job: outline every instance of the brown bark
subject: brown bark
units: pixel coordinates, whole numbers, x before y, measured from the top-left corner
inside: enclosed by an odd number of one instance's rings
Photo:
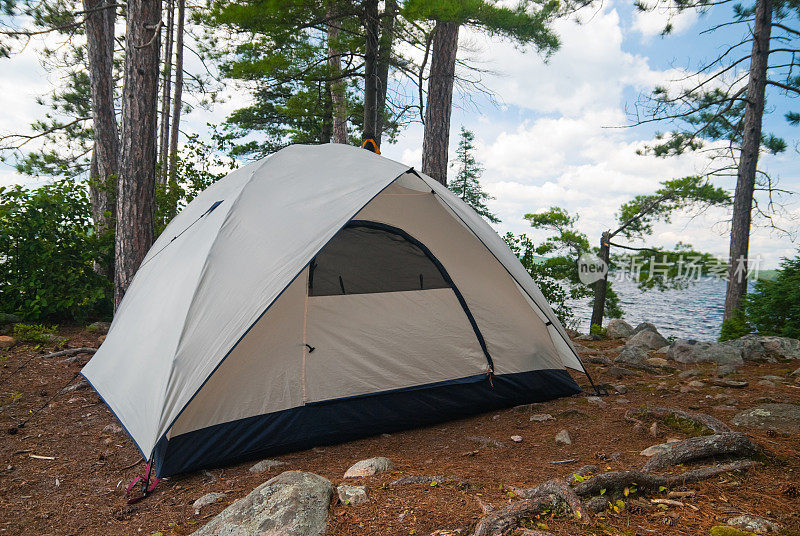
[[[647,461],[642,470],[646,472],[663,469],[670,466],[720,456],[752,457],[761,451],[745,434],[734,432],[716,434],[708,436],[694,437],[681,441],[664,445],[665,449],[655,454]]]
[[[366,34],[365,51],[365,65],[364,103],[363,140],[376,139],[377,104],[378,84],[377,72],[379,19],[378,14],[378,0],[364,0],[364,25]]]
[[[605,277],[595,283],[593,310],[590,324],[603,325],[604,311],[607,291],[608,273],[607,271]],[[600,257],[608,266],[610,258],[610,240],[609,231],[604,231],[601,237],[600,244]]]
[[[340,52],[337,45],[340,29],[340,25],[333,7],[329,5],[328,12],[327,38],[328,50],[328,63],[332,80],[329,85],[330,97],[332,108],[332,143],[348,144],[347,121],[348,114],[346,101],[344,80],[338,78],[341,71],[341,61]]]
[[[113,5],[113,0],[84,0],[83,5],[86,16],[85,28],[86,32],[91,102],[93,118],[94,138],[91,173],[91,183],[90,192],[94,221],[98,233],[113,232],[114,224],[116,177],[118,173],[119,151],[119,136],[114,105],[114,83],[113,68],[115,7],[104,7]],[[104,271],[110,271],[107,266]]]
[[[700,481],[723,473],[746,469],[754,465],[754,461],[744,460],[721,465],[700,468],[673,475],[664,475],[654,474],[642,471],[621,471],[602,473],[594,476],[578,484],[572,490],[580,497],[587,497],[600,494],[602,490],[606,490],[605,494],[610,495],[617,493],[634,484],[640,492],[645,493],[658,491],[660,487],[667,487]]]
[[[382,135],[384,128],[384,119],[386,111],[386,103],[388,84],[388,74],[391,61],[391,55],[394,36],[394,26],[397,13],[397,4],[396,0],[386,0],[384,11],[381,22],[381,29],[378,54],[377,75],[378,82],[376,112],[376,134],[375,141],[380,147]]]
[[[439,22],[436,25],[433,39],[431,65],[428,83],[428,92],[425,117],[422,162],[422,171],[445,186],[447,182],[447,170],[450,122],[459,28],[458,22]]]
[[[474,531],[472,536],[488,536],[496,534],[504,534],[516,527],[521,520],[532,517],[546,510],[553,510],[563,508],[572,514],[585,519],[587,514],[577,496],[564,480],[552,480],[525,491],[528,498],[513,503],[499,510],[489,512],[480,519]]]
[[[161,101],[161,115],[159,149],[158,155],[161,167],[159,171],[159,183],[166,184],[168,177],[168,169],[169,163],[168,154],[168,150],[170,127],[170,107],[172,72],[172,52],[174,33],[174,0],[168,0],[167,9],[167,21],[165,30],[165,40],[163,66],[163,75]]]
[[[175,84],[172,102],[173,106],[172,117],[172,123],[170,131],[171,138],[169,148],[169,170],[170,176],[173,180],[176,174],[177,156],[177,149],[180,130],[180,125],[182,102],[182,95],[184,74],[183,70],[185,21],[185,0],[177,0],[178,6],[175,47]]]
[[[154,235],[155,183],[157,131],[157,114],[159,69],[161,0],[131,0],[127,3],[126,50],[122,104],[122,133],[116,211],[117,217],[115,263],[115,306],[118,306],[153,241]]]
[[[733,208],[731,227],[729,279],[727,286],[723,320],[728,320],[737,315],[743,298],[747,291],[747,263],[754,188],[761,141],[767,69],[768,64],[773,4],[772,0],[757,0],[749,76],[746,93],[747,101],[744,118],[744,125]]]

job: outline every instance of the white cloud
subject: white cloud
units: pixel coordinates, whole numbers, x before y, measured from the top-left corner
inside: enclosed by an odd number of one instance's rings
[[[668,24],[671,24],[671,35],[679,35],[689,30],[697,21],[699,17],[697,9],[688,9],[679,13],[662,2],[658,2],[645,11],[635,10],[633,20],[632,29],[641,34],[643,40],[648,40],[653,37],[660,35]]]

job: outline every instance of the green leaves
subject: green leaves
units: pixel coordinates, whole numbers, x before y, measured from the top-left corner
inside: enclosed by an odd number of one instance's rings
[[[457,159],[450,164],[458,169],[456,177],[448,182],[448,188],[474,209],[478,214],[492,223],[499,223],[500,219],[490,211],[485,202],[494,198],[482,189],[479,180],[484,169],[474,157],[474,134],[461,126],[460,139],[457,151]]]
[[[0,300],[0,311],[16,314],[26,320],[39,320],[53,318],[66,318],[81,320],[88,315],[110,312],[110,282],[94,270],[95,262],[109,261],[113,253],[113,236],[97,236],[91,218],[91,210],[85,186],[64,179],[30,191],[18,185],[0,190]]]

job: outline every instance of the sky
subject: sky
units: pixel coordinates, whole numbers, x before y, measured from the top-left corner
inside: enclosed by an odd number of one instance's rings
[[[481,82],[493,97],[463,87],[455,96],[451,125],[451,156],[455,150],[460,126],[475,132],[478,160],[484,165],[483,186],[494,198],[488,205],[503,221],[494,227],[500,232],[528,233],[537,240],[544,236],[530,229],[523,215],[559,206],[579,216],[578,227],[595,244],[603,230],[613,227],[619,206],[634,196],[653,192],[663,180],[699,173],[708,164],[698,153],[663,159],[635,154],[637,150],[653,140],[656,132],[671,130],[666,124],[631,127],[633,105],[656,85],[667,85],[704,60],[712,59],[740,30],[727,30],[705,37],[698,32],[726,16],[728,12],[686,13],[675,20],[675,32],[666,38],[659,35],[666,19],[662,12],[635,13],[628,1],[614,0],[580,14],[580,19],[558,20],[554,27],[563,45],[545,62],[540,55],[470,30],[461,30],[460,53],[492,72],[481,74]],[[787,126],[782,113],[798,103],[776,95],[769,103],[773,113],[765,116],[764,130],[786,137],[790,147],[782,155],[762,157],[761,166],[780,179],[780,187],[799,193],[784,200],[784,212],[777,220],[790,234],[756,226],[751,236],[750,257],[763,269],[776,267],[781,257],[795,255],[800,245],[795,235],[800,225],[800,201],[799,128]],[[34,100],[59,81],[48,78],[32,49],[0,64],[0,133],[17,131],[45,112]],[[698,214],[680,214],[669,224],[658,224],[645,245],[671,247],[680,242],[689,243],[699,250],[726,257],[728,249],[727,211],[720,209]],[[207,123],[219,123],[246,99],[246,93],[229,86],[226,101],[209,110],[197,108],[185,118],[184,131],[208,135]],[[396,144],[384,144],[383,155],[421,168],[422,125],[414,123],[402,132]],[[0,164],[0,184],[21,183],[34,185],[42,181],[17,175],[9,166]],[[732,191],[735,178],[718,183]]]

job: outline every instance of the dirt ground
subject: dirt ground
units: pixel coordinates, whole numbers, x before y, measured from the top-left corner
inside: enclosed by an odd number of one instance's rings
[[[437,529],[459,530],[466,535],[481,515],[481,503],[501,507],[514,499],[507,487],[530,487],[555,477],[569,478],[576,469],[590,463],[602,470],[640,469],[645,460],[639,451],[666,438],[687,436],[659,422],[659,438],[653,438],[647,429],[638,431],[623,417],[626,410],[647,404],[702,411],[729,423],[736,411],[767,401],[800,403],[800,387],[787,376],[800,362],[748,365],[729,378],[749,380],[745,389],[710,387],[687,388],[688,382],[713,375],[713,366],[702,367],[699,378],[680,378],[676,372],[656,376],[644,373],[618,379],[608,376],[606,365],[587,365],[596,382],[623,383],[628,392],[603,398],[603,408],[580,395],[536,405],[535,412],[551,414],[556,420],[531,422],[529,412],[510,409],[415,430],[279,456],[285,465],[255,476],[247,471],[252,462],[163,480],[152,495],[136,505],[127,505],[123,488],[144,468],[137,450],[94,391],[86,388],[63,392],[13,436],[7,431],[31,414],[76,375],[89,356],[73,362],[35,357],[54,349],[19,345],[0,353],[0,459],[0,535],[188,535],[234,501],[285,469],[297,469],[319,473],[338,485],[350,464],[372,456],[386,456],[396,464],[393,471],[352,482],[367,484],[371,502],[357,506],[333,505],[329,535],[428,534]],[[625,508],[595,516],[590,523],[546,517],[539,520],[552,534],[601,535],[707,535],[709,528],[739,514],[763,515],[785,526],[784,534],[800,535],[800,434],[744,429],[769,454],[763,464],[744,473],[726,475],[680,489],[696,491],[685,507],[657,508],[646,500],[627,498]],[[450,475],[465,483],[389,485],[392,480],[405,475]],[[76,327],[61,330],[71,347],[97,346],[97,336]],[[225,492],[227,497],[195,514],[191,504],[208,492]],[[582,341],[584,345],[613,358],[618,343]],[[778,375],[788,378],[772,387],[757,384],[762,375]],[[568,430],[573,444],[557,445],[553,437],[562,429]],[[584,375],[572,374],[591,395]],[[490,438],[502,444],[486,446],[477,438]],[[511,435],[522,435],[522,443],[511,442]],[[713,397],[720,393],[731,398],[723,402]]]

